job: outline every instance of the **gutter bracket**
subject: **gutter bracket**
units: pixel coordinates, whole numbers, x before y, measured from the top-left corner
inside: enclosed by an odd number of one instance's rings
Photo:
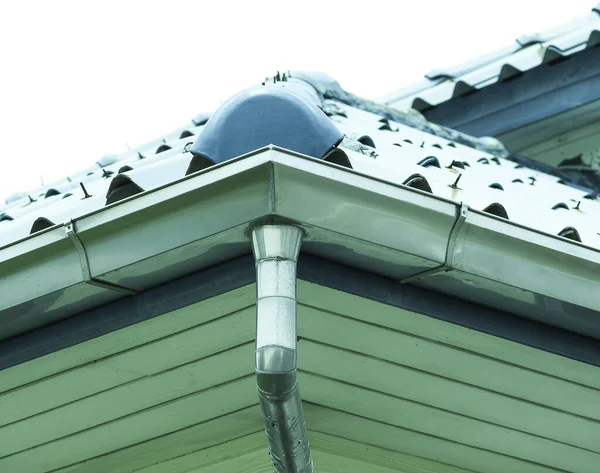
[[[457,217],[451,231],[447,245],[445,260],[443,264],[437,267],[400,279],[398,282],[402,284],[422,279],[442,272],[446,272],[452,270],[456,251],[456,242],[458,241],[458,237],[464,227],[464,224],[468,215],[468,204],[461,202]]]
[[[112,284],[110,283],[97,280],[92,276],[86,251],[84,246],[75,229],[75,221],[70,220],[64,224],[66,233],[70,238],[74,245],[79,256],[84,282],[86,284],[126,294],[131,295],[136,295],[139,293],[131,289]]]

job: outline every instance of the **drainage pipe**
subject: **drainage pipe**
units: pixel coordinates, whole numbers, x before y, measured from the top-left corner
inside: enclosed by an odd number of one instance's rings
[[[256,263],[257,285],[257,321],[255,365],[258,391],[274,468],[279,473],[314,473],[297,379],[296,363],[297,357],[296,304],[296,266],[303,235],[300,228],[289,225],[263,225],[252,230],[252,245]]]

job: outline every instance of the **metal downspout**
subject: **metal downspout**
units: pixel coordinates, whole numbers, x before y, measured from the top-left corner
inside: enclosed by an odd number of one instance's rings
[[[287,225],[263,225],[252,230],[252,245],[256,263],[257,285],[257,321],[255,366],[258,391],[274,468],[279,473],[314,473],[297,380],[296,362],[297,358],[296,301],[296,265],[303,236],[300,228]]]

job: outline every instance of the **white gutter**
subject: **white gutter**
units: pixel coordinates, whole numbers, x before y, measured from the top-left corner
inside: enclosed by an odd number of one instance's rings
[[[72,221],[48,229],[0,249],[0,330],[4,338],[125,296],[115,289],[90,284],[99,282],[138,292],[190,273],[248,253],[247,232],[250,227],[280,218],[306,229],[303,251],[400,280],[443,266],[444,272],[418,280],[420,285],[590,335],[600,336],[598,317],[600,299],[597,295],[600,269],[600,251],[471,209],[457,231],[461,204],[282,149],[268,147],[82,216],[73,216],[77,237],[85,252],[85,259],[65,230]]]
[[[297,379],[296,280],[296,265],[302,240],[302,229],[288,225],[263,225],[252,230],[252,245],[256,263],[257,288],[256,368],[257,386],[274,469],[279,473],[314,473]]]

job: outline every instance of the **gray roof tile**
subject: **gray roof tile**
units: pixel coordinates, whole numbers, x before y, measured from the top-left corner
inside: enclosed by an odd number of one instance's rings
[[[543,32],[521,36],[513,44],[458,66],[435,70],[425,75],[425,79],[417,83],[391,93],[381,98],[381,102],[401,110],[412,108],[420,111],[440,104],[458,96],[464,95],[501,81],[507,80],[538,66],[576,53],[600,44],[600,10],[597,5],[588,15]]]

